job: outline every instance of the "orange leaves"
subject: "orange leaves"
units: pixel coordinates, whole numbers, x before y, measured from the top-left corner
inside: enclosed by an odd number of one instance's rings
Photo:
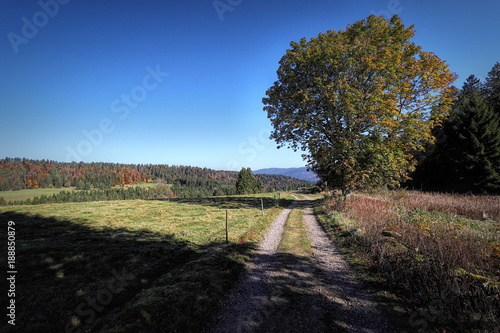
[[[456,76],[450,72],[446,63],[430,52],[424,52],[410,40],[414,34],[413,26],[406,28],[398,17],[393,17],[390,21],[371,15],[368,19],[357,22],[338,32],[329,31],[307,41],[304,37],[299,43],[291,42],[292,50],[288,50],[280,62],[279,81],[266,92],[268,97],[262,100],[274,127],[273,138],[282,146],[287,144],[294,149],[301,148],[309,152],[306,157],[320,173],[332,176],[348,187],[362,186],[368,183],[379,184],[386,182],[397,184],[413,168],[414,162],[411,153],[422,148],[425,144],[432,141],[431,128],[446,116],[453,95],[450,86]]]

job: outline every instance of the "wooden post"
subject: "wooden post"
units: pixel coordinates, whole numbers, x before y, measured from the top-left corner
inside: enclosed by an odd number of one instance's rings
[[[226,210],[226,244],[228,244],[228,210]]]
[[[262,212],[262,216],[264,216],[264,212],[263,199],[261,199],[261,206]]]

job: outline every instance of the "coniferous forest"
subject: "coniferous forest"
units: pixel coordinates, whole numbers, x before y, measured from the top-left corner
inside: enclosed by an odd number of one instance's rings
[[[427,148],[425,152],[417,157],[420,162],[412,176],[413,180],[406,185],[414,188],[432,191],[483,194],[500,194],[500,63],[497,62],[488,74],[484,83],[473,75],[469,76],[460,91],[447,119],[441,126],[434,128],[436,142]]]
[[[178,166],[143,164],[85,163],[66,163],[44,160],[33,160],[8,157],[0,161],[0,197],[2,191],[44,188],[75,188],[82,191],[65,191],[53,196],[43,196],[29,201],[28,203],[65,202],[75,202],[105,200],[161,198],[193,198],[236,194],[236,181],[239,173],[235,171],[218,171],[210,169],[188,166]],[[285,176],[260,174],[255,176],[263,185],[262,192],[268,192],[295,189],[299,187],[311,186],[313,183]],[[140,183],[150,183],[167,184],[170,185],[153,189],[139,188],[124,188],[123,185],[131,185]]]

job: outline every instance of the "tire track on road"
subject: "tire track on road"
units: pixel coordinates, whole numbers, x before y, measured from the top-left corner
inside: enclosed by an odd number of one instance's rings
[[[280,213],[270,226],[253,259],[247,266],[247,270],[222,306],[214,327],[208,332],[363,332],[367,333],[382,332],[395,332],[377,310],[376,303],[370,300],[370,296],[317,221],[311,208],[312,199],[306,196],[301,200],[294,196],[298,200]],[[302,222],[311,244],[314,255],[299,255],[292,250],[277,252],[292,209],[303,209]]]
[[[251,332],[260,326],[267,319],[269,304],[273,302],[273,298],[276,291],[272,282],[273,274],[276,270],[275,264],[276,260],[275,255],[281,241],[285,224],[291,211],[292,211],[299,202],[294,202],[280,213],[275,219],[268,229],[255,254],[252,259],[247,265],[247,272],[242,277],[233,290],[225,303],[221,306],[221,310],[216,320],[216,326],[207,330],[210,332]]]

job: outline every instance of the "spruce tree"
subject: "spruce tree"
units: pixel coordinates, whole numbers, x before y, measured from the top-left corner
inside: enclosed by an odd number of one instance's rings
[[[493,109],[496,113],[500,115],[500,64],[498,61],[493,67],[491,71],[489,72],[484,85],[484,92],[487,99],[488,103]]]
[[[482,85],[478,79],[471,75],[464,84],[452,109],[449,118],[444,122],[443,126],[435,129],[441,134],[439,140],[427,150],[416,171],[412,176],[414,180],[411,184],[415,187],[430,190],[481,193],[500,193],[500,114],[494,111],[494,105],[490,104],[490,94],[486,93],[489,88]]]
[[[236,190],[237,194],[251,194],[256,193],[258,192],[258,188],[257,181],[256,181],[250,168],[242,168],[238,175],[238,177],[236,183]]]
[[[259,193],[263,191],[264,190],[264,186],[261,180],[259,179],[258,178],[255,182],[255,193]]]
[[[447,137],[444,147],[447,153],[443,156],[448,160],[444,163],[451,166],[448,179],[457,182],[456,189],[461,192],[484,193],[498,193],[500,189],[500,117],[489,105],[481,92],[482,87],[478,79],[471,75],[465,83],[454,109],[454,116],[446,129]]]

